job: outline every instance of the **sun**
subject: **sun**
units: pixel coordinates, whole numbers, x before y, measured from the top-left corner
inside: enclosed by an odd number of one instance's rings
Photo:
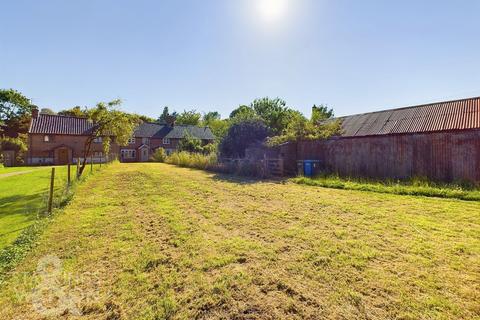
[[[286,16],[288,9],[289,0],[256,0],[257,9],[261,19],[268,23],[273,23],[279,21]]]

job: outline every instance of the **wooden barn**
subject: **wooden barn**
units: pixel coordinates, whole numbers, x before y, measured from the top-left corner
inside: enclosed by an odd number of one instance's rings
[[[298,142],[294,148],[290,144],[288,152],[282,152],[283,156],[300,160],[317,160],[321,170],[345,176],[359,177],[403,179],[416,176],[428,178],[435,181],[451,182],[470,181],[480,183],[480,97],[394,109],[342,117],[342,134],[325,141],[310,141]]]

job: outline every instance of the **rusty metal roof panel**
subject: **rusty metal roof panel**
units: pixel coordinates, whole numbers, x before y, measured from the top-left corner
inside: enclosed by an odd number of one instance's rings
[[[415,133],[451,130],[480,129],[480,97],[466,99],[434,103],[416,106],[348,116],[342,118],[342,136],[363,136],[392,134]]]

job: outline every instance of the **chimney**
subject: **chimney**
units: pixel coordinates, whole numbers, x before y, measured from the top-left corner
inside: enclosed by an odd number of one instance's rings
[[[31,112],[32,112],[32,118],[38,118],[39,112],[38,108],[36,107],[34,107]]]

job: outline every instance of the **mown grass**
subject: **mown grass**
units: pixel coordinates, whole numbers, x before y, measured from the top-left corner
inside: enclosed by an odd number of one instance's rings
[[[45,169],[48,167],[34,167],[30,166],[14,167],[2,167],[0,164],[0,178],[1,176],[1,175],[14,172],[29,171],[41,169]]]
[[[44,319],[32,305],[32,296],[44,276],[35,272],[39,260],[48,255],[58,256],[63,264],[63,276],[57,284],[71,297],[85,319],[471,319],[480,318],[480,203],[455,200],[306,187],[298,184],[253,181],[162,164],[127,164],[114,166],[78,187],[75,196],[62,213],[55,216],[40,239],[37,247],[16,269],[0,291],[0,319]],[[44,304],[48,307],[55,303],[56,299],[46,294]],[[63,317],[68,317],[69,310],[64,310]]]
[[[301,177],[297,177],[290,180],[293,182],[305,185],[338,189],[367,191],[403,195],[409,195],[446,198],[452,198],[473,201],[480,201],[480,189],[470,186],[465,186],[453,184],[442,184],[434,183],[425,179],[415,178],[408,181],[375,181],[363,179],[343,178],[332,175],[326,175],[313,178]]]
[[[9,173],[20,173],[17,175],[0,176],[0,251],[7,246],[12,244],[24,231],[36,221],[46,216],[46,213],[51,173],[51,167],[12,167]],[[55,173],[53,207],[58,207],[68,199],[69,193],[73,190],[66,190],[67,184],[67,166],[56,166]],[[72,188],[75,181],[75,166],[71,166],[71,174]],[[84,176],[88,176],[90,172],[89,166],[85,171]],[[99,165],[94,165],[94,171],[98,171]]]
[[[0,177],[0,250],[15,240],[17,236],[43,213],[46,206],[51,173],[51,168],[42,167],[40,168],[30,168],[27,173],[12,176]],[[57,193],[64,189],[66,181],[66,167],[56,167],[55,190]],[[21,172],[19,171],[10,171],[13,172]]]

